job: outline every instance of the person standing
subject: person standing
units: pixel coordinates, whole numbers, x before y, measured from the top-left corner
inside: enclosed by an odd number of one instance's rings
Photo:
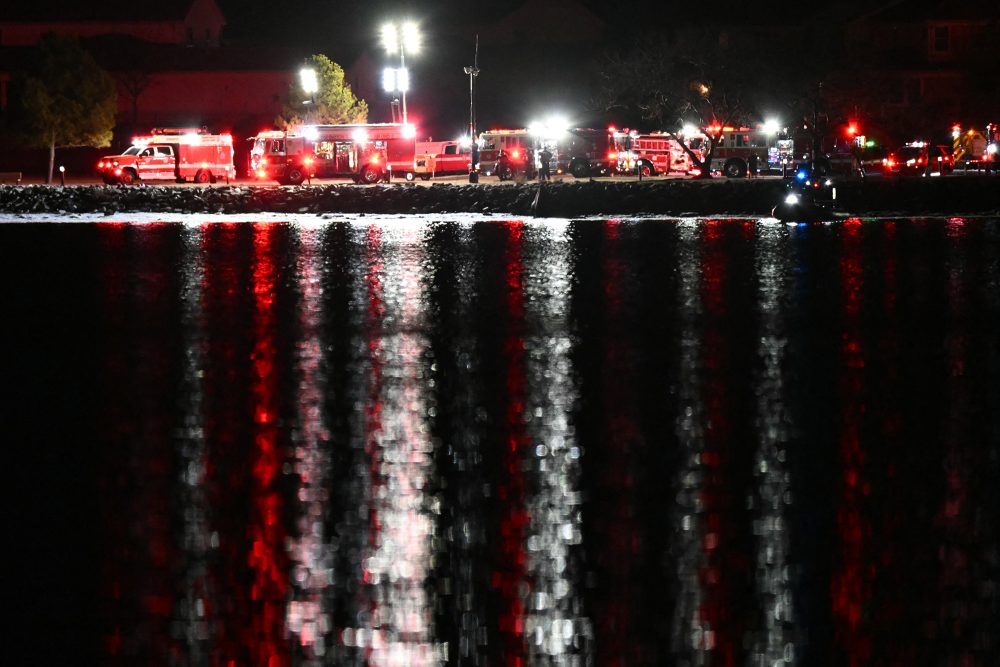
[[[750,154],[748,162],[748,178],[754,178],[757,176],[757,172],[759,163],[759,159],[758,154],[754,152]]]
[[[546,146],[542,150],[539,154],[540,167],[539,178],[540,181],[550,181],[550,164],[553,156]]]

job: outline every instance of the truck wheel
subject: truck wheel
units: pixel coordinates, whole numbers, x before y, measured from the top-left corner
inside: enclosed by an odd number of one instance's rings
[[[375,184],[379,182],[382,176],[380,170],[367,164],[361,171],[359,175],[360,177],[360,182],[364,184]]]
[[[583,161],[576,161],[572,164],[571,171],[572,175],[576,178],[585,178],[590,175],[590,165]]]
[[[296,186],[302,184],[305,179],[303,173],[300,168],[292,166],[286,174],[285,179],[287,184]]]
[[[642,160],[637,167],[640,175],[644,177],[647,177],[655,175],[655,172],[652,165],[648,162]]]
[[[124,185],[131,185],[137,182],[138,180],[137,174],[131,169],[124,169],[118,178],[118,182]]]
[[[200,170],[196,172],[194,178],[194,182],[200,184],[205,184],[210,182],[211,178],[211,173],[206,170]]]
[[[724,164],[723,171],[724,175],[729,178],[741,178],[747,176],[747,166],[742,160],[736,159],[730,159]]]
[[[422,173],[421,178],[424,181],[428,181],[431,179],[431,175],[429,174],[423,174]]]
[[[507,180],[511,180],[514,176],[514,171],[510,166],[504,165],[498,169],[497,173],[498,179],[502,181]]]

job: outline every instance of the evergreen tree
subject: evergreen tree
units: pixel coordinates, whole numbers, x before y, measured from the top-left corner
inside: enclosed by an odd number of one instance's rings
[[[304,67],[314,69],[319,89],[311,97],[304,92],[297,76],[290,87],[287,100],[282,113],[275,121],[278,126],[284,129],[300,123],[329,124],[366,123],[368,114],[368,107],[366,102],[355,97],[349,85],[345,83],[345,74],[343,68],[323,54],[316,54],[307,60]]]
[[[116,88],[113,78],[96,63],[75,38],[50,33],[43,36],[37,47],[37,57],[27,71],[16,73],[12,103],[15,131],[25,144],[49,149],[48,183],[52,182],[56,148],[88,146],[105,147],[110,145],[115,122],[116,100]]]

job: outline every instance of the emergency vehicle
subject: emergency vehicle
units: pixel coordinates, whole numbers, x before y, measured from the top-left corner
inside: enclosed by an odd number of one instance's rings
[[[710,167],[711,171],[717,171],[730,178],[746,177],[748,173],[748,165],[751,155],[755,154],[758,159],[758,169],[765,172],[775,169],[781,170],[783,162],[786,166],[797,161],[794,142],[788,139],[780,140],[776,134],[758,129],[713,126],[706,129],[712,134],[718,136]]]
[[[577,178],[584,178],[594,175],[610,175],[618,170],[618,153],[615,146],[614,135],[614,127],[607,130],[587,128],[572,128],[561,134],[554,142],[545,142],[553,154],[552,173],[570,173]]]
[[[209,134],[205,128],[155,128],[150,135],[133,137],[131,146],[120,155],[103,157],[96,165],[98,172],[106,184],[132,184],[140,181],[173,180],[177,182],[214,183],[221,178],[227,181],[235,175],[233,156],[232,136],[228,134]]]
[[[480,134],[480,172],[486,175],[492,175],[496,173],[496,162],[502,150],[515,160],[524,158],[533,146],[533,138],[526,129],[491,129]]]
[[[625,173],[638,173],[644,176],[664,175],[673,172],[688,174],[696,167],[690,156],[675,138],[668,133],[658,132],[643,134],[626,131],[613,133],[618,161],[618,170]]]
[[[471,159],[471,144],[454,141],[430,142],[416,142],[414,170],[406,174],[407,180],[413,180],[416,176],[426,181],[435,176],[462,174],[469,174]]]
[[[249,139],[253,142],[250,155],[250,170],[259,180],[274,180],[283,185],[299,185],[308,178],[352,178],[355,182],[370,184],[389,180],[392,172],[405,175],[413,172],[414,164],[416,131],[413,125],[397,123],[376,124],[316,125],[299,126],[288,131],[265,131]]]

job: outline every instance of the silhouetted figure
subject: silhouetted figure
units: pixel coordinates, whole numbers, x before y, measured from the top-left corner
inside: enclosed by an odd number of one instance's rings
[[[552,153],[547,148],[543,148],[539,155],[540,166],[539,179],[541,181],[550,181],[550,164],[553,157]]]
[[[749,157],[748,164],[748,177],[753,178],[757,176],[758,167],[759,163],[759,158],[756,153],[752,153]]]

